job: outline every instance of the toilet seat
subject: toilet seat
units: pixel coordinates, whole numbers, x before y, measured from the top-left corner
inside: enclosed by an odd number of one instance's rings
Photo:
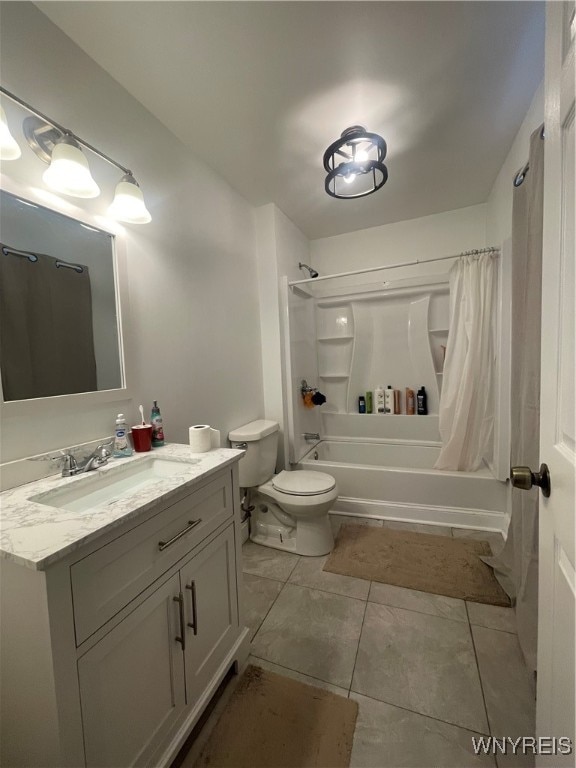
[[[335,479],[326,473],[302,470],[288,471],[283,470],[271,480],[273,488],[281,493],[294,496],[314,496],[326,493],[334,489],[336,485]]]

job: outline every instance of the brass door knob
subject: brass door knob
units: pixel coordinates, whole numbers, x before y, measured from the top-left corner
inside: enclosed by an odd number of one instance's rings
[[[542,463],[538,473],[533,473],[529,467],[512,467],[510,471],[510,476],[513,487],[524,490],[529,490],[535,485],[541,488],[542,494],[546,497],[550,497],[551,487],[549,470],[546,464]]]

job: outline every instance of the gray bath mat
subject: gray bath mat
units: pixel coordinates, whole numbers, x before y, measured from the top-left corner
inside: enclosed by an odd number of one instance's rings
[[[504,606],[510,606],[510,600],[496,579],[492,569],[481,560],[480,556],[492,555],[488,542],[396,530],[356,525],[342,525],[333,551],[329,556],[323,569],[335,573],[475,602]]]

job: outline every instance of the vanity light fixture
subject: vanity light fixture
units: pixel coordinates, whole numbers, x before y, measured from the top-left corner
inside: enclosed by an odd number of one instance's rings
[[[352,126],[341,133],[341,137],[330,145],[324,153],[323,162],[327,175],[325,179],[325,190],[330,196],[340,199],[346,199],[363,197],[380,189],[388,180],[388,172],[384,162],[388,148],[385,141],[379,134],[369,133],[363,126]]]
[[[4,109],[0,105],[0,160],[13,160],[18,159],[21,155],[21,150],[17,142],[11,134]]]
[[[148,223],[152,217],[146,208],[141,190],[131,171],[70,131],[49,118],[1,86],[0,92],[29,112],[30,116],[25,118],[23,124],[23,132],[31,148],[42,161],[48,163],[50,167],[43,173],[43,180],[53,190],[72,197],[85,198],[94,198],[100,194],[99,186],[91,175],[87,159],[83,150],[88,150],[120,170],[123,175],[116,187],[114,199],[108,210],[109,214],[124,222],[131,223]],[[6,133],[12,139],[3,111],[1,115],[0,137],[2,141],[2,159],[6,159],[4,155],[4,138]],[[20,156],[20,149],[12,138],[19,152],[10,158],[15,159]]]

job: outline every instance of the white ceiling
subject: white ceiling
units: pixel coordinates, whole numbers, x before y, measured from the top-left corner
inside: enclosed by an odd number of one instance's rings
[[[312,239],[484,202],[543,75],[544,8],[542,2],[420,2],[416,1],[336,2],[240,2],[39,2],[39,8],[178,137],[255,206],[274,202]],[[334,200],[324,192],[323,150],[353,123],[380,134],[387,140],[389,180],[379,192],[358,200]]]

